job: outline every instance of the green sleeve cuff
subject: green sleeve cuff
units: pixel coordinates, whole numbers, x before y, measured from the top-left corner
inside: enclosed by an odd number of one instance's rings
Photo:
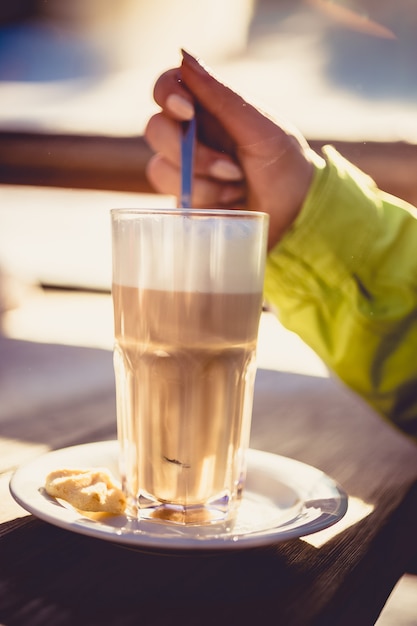
[[[313,181],[301,212],[293,227],[271,252],[268,261],[273,265],[278,264],[283,269],[282,264],[287,265],[286,270],[298,272],[291,262],[296,258],[303,259],[300,268],[302,274],[306,264],[322,274],[328,282],[337,284],[348,279],[355,270],[363,264],[367,257],[374,241],[378,220],[379,203],[374,196],[372,180],[351,165],[332,148],[328,146],[323,149],[326,160],[324,165],[316,164]]]

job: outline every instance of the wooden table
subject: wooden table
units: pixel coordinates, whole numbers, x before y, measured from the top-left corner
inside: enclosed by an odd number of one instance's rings
[[[194,625],[274,624],[297,625],[373,625],[395,583],[403,573],[411,556],[417,553],[417,447],[388,426],[358,399],[331,378],[262,368],[258,372],[251,446],[260,449],[289,456],[320,468],[343,485],[350,497],[348,516],[329,529],[312,536],[248,550],[202,556],[158,556],[142,553],[60,529],[27,515],[10,497],[7,486],[14,468],[49,449],[87,442],[114,439],[116,434],[111,350],[39,343],[0,336],[0,623],[9,626]]]

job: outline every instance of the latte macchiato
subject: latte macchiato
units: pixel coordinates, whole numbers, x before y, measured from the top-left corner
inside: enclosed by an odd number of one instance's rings
[[[116,379],[118,424],[123,481],[131,516],[162,518],[183,523],[201,523],[216,520],[213,510],[230,513],[239,500],[245,477],[245,454],[249,441],[255,371],[255,353],[262,298],[264,231],[259,228],[244,228],[235,221],[240,245],[234,241],[234,220],[227,220],[230,249],[217,232],[217,246],[224,246],[219,259],[213,251],[213,235],[218,221],[208,224],[207,220],[199,225],[200,246],[194,232],[190,240],[181,233],[182,247],[177,248],[170,236],[167,242],[157,225],[152,234],[148,223],[141,250],[135,249],[130,263],[126,257],[130,245],[125,232],[114,228],[113,232],[121,261],[114,263],[112,295],[114,306],[115,330],[114,360]],[[150,238],[155,236],[155,229],[161,239],[160,247],[153,252]],[[195,231],[199,220],[179,225]],[[224,266],[232,260],[235,264],[239,255],[242,268]],[[256,242],[262,252],[251,250]],[[178,232],[178,216],[172,234]],[[162,264],[153,271],[154,263]],[[186,289],[178,289],[182,282]],[[165,273],[160,269],[165,262]]]

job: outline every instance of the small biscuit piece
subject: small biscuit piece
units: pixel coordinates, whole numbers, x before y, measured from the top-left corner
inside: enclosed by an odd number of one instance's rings
[[[48,494],[53,497],[62,499],[68,502],[75,508],[90,512],[106,512],[115,515],[123,514],[126,506],[126,499],[124,493],[116,486],[112,477],[108,470],[101,468],[91,468],[89,469],[62,469],[53,471],[46,477],[45,488]]]

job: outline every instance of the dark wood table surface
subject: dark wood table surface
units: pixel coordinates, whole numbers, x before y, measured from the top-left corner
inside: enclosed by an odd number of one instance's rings
[[[339,482],[349,494],[348,516],[329,529],[309,537],[233,552],[183,556],[147,554],[57,528],[28,514],[14,502],[7,488],[12,472],[23,463],[48,450],[86,442],[114,439],[116,435],[114,389],[111,350],[25,341],[2,336],[0,344],[0,624],[7,626],[114,625],[203,625],[208,624],[367,625],[375,622],[390,592],[417,551],[417,447],[375,415],[364,403],[331,378],[260,368],[257,378],[251,447],[301,460],[320,469]]]

